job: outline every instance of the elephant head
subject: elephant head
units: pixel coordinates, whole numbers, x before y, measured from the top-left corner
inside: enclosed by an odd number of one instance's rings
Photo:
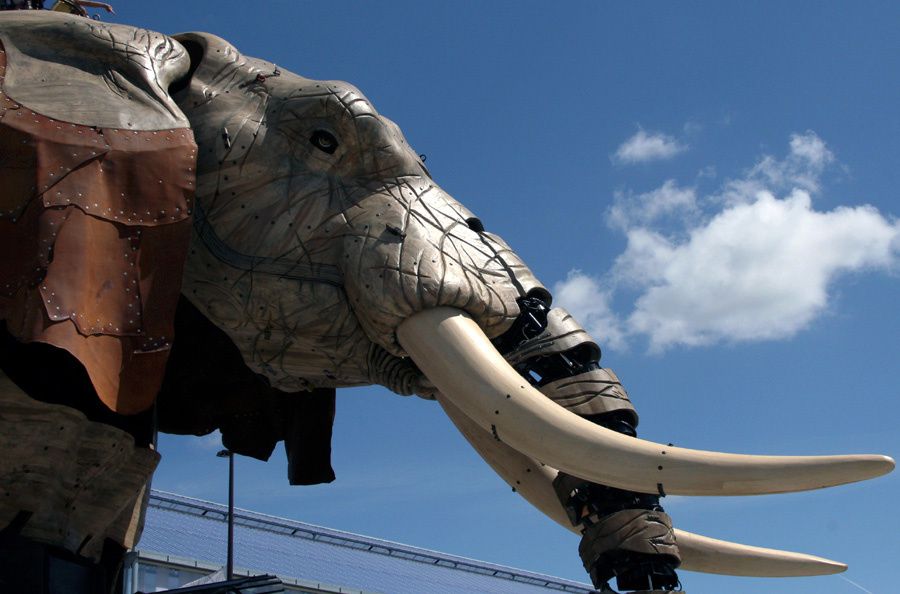
[[[195,230],[182,291],[205,315],[226,331],[254,370],[267,376],[273,385],[291,389],[381,383],[406,394],[416,387],[411,374],[391,386],[386,371],[400,366],[405,353],[397,338],[397,329],[410,316],[435,307],[453,307],[469,315],[491,338],[507,330],[519,313],[518,298],[549,294],[501,239],[485,231],[476,217],[435,183],[424,164],[392,121],[379,114],[359,90],[344,82],[308,80],[259,60],[244,57],[225,41],[208,35],[188,34],[177,38],[195,57],[196,66],[187,88],[175,96],[193,128],[199,147]]]
[[[47,174],[77,181],[93,172],[107,202],[88,200],[77,188],[55,180],[36,188],[21,180],[21,200],[8,200],[4,232],[27,240],[26,223],[57,250],[38,244],[35,269],[0,271],[18,282],[6,285],[0,312],[9,324],[20,312],[31,323],[14,326],[12,334],[21,340],[42,323],[41,340],[69,349],[87,368],[107,336],[122,337],[121,362],[121,369],[136,364],[150,390],[165,358],[178,290],[240,353],[240,360],[273,387],[290,392],[381,383],[396,392],[436,398],[460,430],[494,468],[536,506],[568,527],[585,531],[582,515],[565,517],[567,494],[552,486],[557,474],[634,495],[738,495],[798,491],[861,480],[889,472],[894,462],[883,456],[772,457],[697,451],[636,439],[636,415],[615,374],[599,367],[599,347],[566,311],[551,308],[551,295],[503,240],[487,231],[475,215],[440,188],[396,125],[378,113],[361,92],[345,82],[308,80],[264,61],[245,57],[227,42],[209,34],[183,34],[172,38],[128,27],[99,25],[59,15],[30,15],[0,24],[0,37],[17,68],[4,84],[5,140],[12,147],[25,131],[33,135],[56,126],[61,133],[102,136],[103,148],[58,154],[78,161]],[[745,547],[679,532],[677,538],[686,568],[746,575],[796,575],[834,572],[843,566],[813,557]],[[90,287],[81,301],[122,308],[120,316],[83,322],[75,308],[57,307],[57,288],[83,281]],[[78,266],[99,244],[122,277],[97,284],[95,271],[72,280],[58,262]],[[92,99],[67,105],[52,84],[28,84],[28,66],[39,62],[50,79],[79,87],[80,96]],[[115,154],[132,154],[155,146],[154,161],[126,168]],[[118,199],[107,180],[119,174],[129,190]],[[56,336],[70,322],[85,339],[78,342]],[[90,374],[98,395],[129,385],[102,382]],[[36,126],[15,124],[28,102]],[[67,52],[45,51],[53,43],[71,43]],[[120,288],[123,298],[107,302],[101,296]],[[88,230],[74,237],[55,226]],[[46,170],[39,150],[32,168]],[[162,317],[159,332],[146,328]],[[100,242],[76,241],[86,233]],[[183,128],[191,126],[195,149]]]
[[[527,305],[536,301],[549,307],[551,295],[502,239],[486,231],[476,216],[437,185],[423,162],[392,121],[379,114],[360,91],[345,82],[308,80],[263,61],[244,57],[228,43],[211,35],[188,34],[175,37],[193,57],[189,83],[173,95],[190,121],[199,147],[195,228],[182,289],[188,299],[231,338],[247,364],[274,384],[290,390],[381,383],[396,392],[436,396],[459,428],[504,477],[550,516],[562,509],[548,488],[551,466],[597,482],[637,492],[700,495],[750,494],[793,491],[856,480],[885,471],[891,464],[877,457],[788,458],[741,456],[681,449],[638,440],[592,424],[535,390],[535,384],[548,396],[553,385],[535,380],[527,363],[563,352],[582,362],[597,362],[600,349],[563,310],[552,310],[530,335],[521,322],[536,313]],[[689,565],[711,569],[691,553],[709,547],[720,555],[719,571],[732,560],[733,571],[785,574],[836,570],[836,565],[810,558],[783,557],[678,533]],[[602,395],[592,413],[631,409],[614,375],[598,369],[562,374],[581,379],[581,394]]]
[[[193,238],[181,290],[201,311],[229,335],[249,365],[276,385],[295,388],[383,383],[396,390],[373,365],[372,351],[383,351],[383,367],[408,366],[405,387],[429,389],[431,384],[483,427],[520,444],[525,453],[583,476],[624,488],[656,493],[661,483],[668,492],[686,494],[744,494],[800,490],[864,477],[881,462],[849,458],[794,459],[746,457],[682,450],[620,436],[587,423],[540,395],[504,359],[490,341],[508,332],[523,312],[519,304],[532,297],[550,304],[550,294],[500,238],[487,232],[476,216],[440,188],[394,122],[380,115],[358,90],[345,82],[308,80],[263,61],[244,57],[224,40],[208,35],[188,34],[175,37],[190,52],[194,65],[187,87],[173,95],[191,123],[199,148]],[[590,337],[574,341],[567,349],[591,342]],[[539,447],[532,436],[539,432],[547,437]],[[427,380],[415,376],[420,368]]]

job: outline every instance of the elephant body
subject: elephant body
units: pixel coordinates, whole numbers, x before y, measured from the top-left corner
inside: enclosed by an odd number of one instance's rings
[[[675,531],[658,502],[662,494],[725,495],[796,491],[870,478],[891,470],[893,462],[882,456],[779,458],[699,452],[636,439],[637,414],[615,373],[599,366],[600,348],[571,315],[551,306],[552,296],[509,246],[438,185],[395,123],[379,114],[359,90],[345,82],[309,80],[245,55],[210,33],[163,34],[56,13],[29,11],[0,16],[0,369],[0,417],[0,552],[14,550],[19,537],[107,567],[139,538],[143,496],[158,457],[151,447],[155,430],[200,434],[219,428],[229,449],[266,460],[278,441],[285,441],[292,484],[332,481],[329,453],[335,388],[372,384],[437,400],[462,433],[503,478],[546,514],[582,536],[581,558],[598,588],[611,577],[672,589],[681,556],[689,569],[757,575],[805,575],[841,571],[844,566],[816,557],[746,547]]]
[[[204,33],[176,37],[52,12],[0,13],[1,142],[5,143],[0,241],[11,257],[0,262],[0,311],[6,344],[2,365],[13,382],[4,385],[13,406],[35,397],[34,420],[61,415],[60,404],[73,407],[80,423],[112,425],[145,452],[155,398],[160,429],[199,434],[222,429],[226,446],[265,459],[279,439],[287,442],[293,483],[333,480],[328,454],[335,388],[382,383],[401,393],[428,392],[430,387],[396,342],[396,326],[414,312],[442,305],[463,308],[495,336],[508,328],[518,313],[516,299],[543,288],[501,239],[483,231],[473,214],[439,188],[394,123],[378,114],[361,92],[345,82],[307,80],[261,60],[244,57],[226,41]],[[81,501],[80,478],[74,475],[57,485],[37,510],[31,488],[5,504],[2,517],[13,518],[22,508],[34,512],[21,533],[96,559],[105,536],[131,547],[140,529],[131,529],[127,539],[111,528],[80,529],[67,519],[63,537],[45,536],[60,520],[57,500]],[[8,446],[4,482],[30,470],[17,462],[43,455],[40,445],[53,438],[39,436]],[[120,481],[121,495],[105,487],[110,527],[126,505],[141,505],[134,482]],[[67,386],[40,381],[43,364],[69,369]],[[309,141],[317,132],[342,139],[332,152]],[[182,338],[170,360],[177,324]],[[4,420],[25,428],[27,422],[10,416]],[[155,464],[142,464],[145,480]]]

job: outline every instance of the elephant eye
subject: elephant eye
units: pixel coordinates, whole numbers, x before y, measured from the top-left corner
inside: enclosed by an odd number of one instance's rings
[[[310,142],[317,148],[328,154],[333,154],[339,146],[337,140],[330,132],[323,130],[315,130],[310,138]]]

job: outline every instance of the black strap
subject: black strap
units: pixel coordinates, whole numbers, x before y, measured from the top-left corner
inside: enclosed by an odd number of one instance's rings
[[[33,511],[24,510],[20,510],[9,524],[0,531],[0,539],[14,537],[18,536],[24,528],[27,523],[33,515]]]

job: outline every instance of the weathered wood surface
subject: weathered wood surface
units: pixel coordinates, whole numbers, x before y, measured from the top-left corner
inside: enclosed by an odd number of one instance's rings
[[[0,529],[9,525],[21,511],[30,512],[31,516],[21,531],[22,535],[38,541],[61,547],[89,558],[99,559],[104,539],[109,538],[127,547],[135,544],[141,532],[147,485],[160,457],[154,450],[135,447],[131,434],[105,424],[90,421],[80,412],[69,407],[41,402],[30,398],[0,372]]]

